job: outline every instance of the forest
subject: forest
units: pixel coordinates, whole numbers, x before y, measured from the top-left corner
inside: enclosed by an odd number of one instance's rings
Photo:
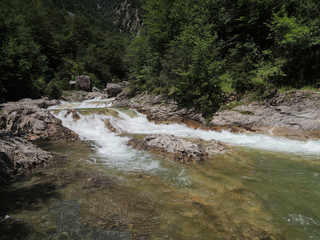
[[[165,94],[175,99],[182,105],[195,107],[207,116],[219,108],[226,95],[232,93],[239,94],[244,93],[253,94],[255,98],[262,98],[275,91],[291,89],[320,89],[320,2],[315,0],[204,0],[200,1],[186,0],[116,0],[112,1],[94,0],[35,0],[29,1],[1,0],[0,8],[0,100],[15,100],[25,97],[35,98],[46,95],[52,98],[58,98],[63,90],[68,88],[68,82],[80,74],[89,75],[96,87],[103,89],[108,82],[129,81],[132,94],[147,91]],[[114,21],[117,10],[126,4],[121,13],[123,18],[128,18],[137,22],[138,29],[122,29]],[[136,19],[137,13],[141,18]]]

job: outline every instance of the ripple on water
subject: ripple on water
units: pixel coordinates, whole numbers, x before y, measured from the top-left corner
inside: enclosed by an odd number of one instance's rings
[[[139,236],[146,236],[155,239],[211,239],[286,239],[319,239],[319,226],[320,212],[317,204],[320,197],[318,177],[320,172],[319,161],[320,144],[317,140],[304,142],[251,134],[234,134],[226,131],[222,133],[192,129],[182,125],[157,125],[148,121],[144,116],[138,113],[134,116],[118,110],[119,118],[96,113],[90,114],[80,114],[80,119],[76,120],[61,111],[55,115],[62,119],[64,125],[78,133],[82,139],[90,140],[94,147],[90,154],[82,156],[75,149],[73,153],[84,160],[76,163],[62,174],[58,174],[52,179],[55,183],[62,182],[66,185],[60,186],[61,198],[53,205],[59,216],[55,218],[60,232],[64,232],[64,225],[59,219],[60,212],[69,211],[64,217],[73,221],[70,226],[72,232],[84,234],[80,228],[86,229],[89,233],[93,231],[108,231],[112,228],[125,230],[123,234],[130,233],[132,238]],[[193,166],[181,165],[126,147],[127,138],[109,131],[104,124],[106,118],[110,119],[113,126],[121,132],[146,134],[153,133],[164,133],[187,137],[213,138],[237,146],[232,148],[233,152],[216,158],[202,165]],[[112,177],[114,181],[110,184],[103,184],[105,175]],[[76,170],[87,174],[70,174]],[[67,154],[71,146],[65,146]],[[85,102],[81,107],[89,107]],[[88,160],[96,164],[87,164]],[[72,107],[78,107],[75,102]],[[91,101],[92,105],[98,104]]]

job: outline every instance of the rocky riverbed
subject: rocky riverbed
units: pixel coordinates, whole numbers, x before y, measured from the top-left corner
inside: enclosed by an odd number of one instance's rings
[[[131,98],[125,90],[117,96],[112,105],[117,108],[133,108],[147,115],[148,119],[158,123],[184,123],[195,128],[220,130],[225,129],[241,132],[255,132],[301,140],[320,138],[320,92],[306,91],[294,91],[276,94],[271,98],[258,102],[240,101],[232,104],[237,107],[231,107],[231,103],[216,113],[208,125],[202,115],[194,109],[181,108],[176,101],[170,99],[166,96],[143,93]],[[24,155],[19,149],[33,148],[23,140],[74,140],[78,139],[77,134],[62,126],[61,120],[54,117],[47,108],[58,104],[59,100],[49,100],[44,98],[36,100],[24,99],[17,102],[4,103],[0,105],[0,131],[7,136],[2,139],[2,143],[11,139],[17,147],[18,155]],[[203,162],[209,154],[196,144],[188,142],[176,137],[151,135],[142,140],[138,139],[131,140],[129,144],[137,148],[165,154],[180,162]],[[5,151],[1,149],[1,160],[2,170],[3,176],[8,173],[27,172],[33,166],[41,165],[37,161],[44,162],[41,158],[34,163],[16,164],[16,159],[10,158],[10,172],[8,166],[8,157],[3,155]],[[97,98],[109,98],[105,92],[97,90],[93,92],[77,91],[64,92],[63,99],[70,101],[80,101]],[[106,124],[116,132],[110,121],[106,118]],[[217,152],[221,146],[218,144],[213,151]],[[51,157],[46,157],[49,162]],[[186,149],[185,145],[191,147]],[[192,149],[196,146],[196,150]]]
[[[40,146],[49,151],[63,154],[65,161],[60,161],[49,168],[38,168],[32,173],[0,188],[1,194],[5,196],[0,205],[0,231],[6,239],[21,238],[32,239],[55,238],[96,239],[209,239],[310,239],[319,236],[318,226],[319,212],[316,204],[319,194],[319,141],[298,141],[255,134],[237,134],[226,131],[218,132],[192,128],[176,123],[172,118],[171,124],[156,124],[147,120],[146,116],[133,110],[109,107],[112,99],[97,99],[80,102],[62,102],[58,105],[47,108],[52,103],[40,103],[48,99],[34,100],[35,108],[44,113],[40,115],[52,114],[69,129],[77,133],[82,140],[65,142],[62,137],[70,135],[64,133],[58,141],[43,141]],[[17,113],[5,110],[2,123],[4,134],[0,141],[1,157],[1,166],[5,173],[14,174],[28,172],[31,168],[44,165],[53,161],[51,154],[38,149],[26,139],[46,140],[51,138],[41,138],[41,130],[37,128],[23,133],[23,129],[32,128],[33,124],[20,125],[25,109],[14,108]],[[178,106],[172,107],[173,112],[163,110],[168,102],[162,95],[163,116],[172,116],[179,110]],[[33,100],[23,100],[12,105],[29,105]],[[12,114],[20,117],[11,121],[15,127],[7,127]],[[37,119],[36,115],[29,109],[26,115],[31,119]],[[45,126],[51,124],[56,120],[48,121],[41,120]],[[203,129],[210,126],[197,122]],[[183,123],[189,120],[188,115],[184,115]],[[57,128],[62,129],[57,121]],[[158,107],[156,102],[152,107]],[[65,138],[71,140],[76,138]]]

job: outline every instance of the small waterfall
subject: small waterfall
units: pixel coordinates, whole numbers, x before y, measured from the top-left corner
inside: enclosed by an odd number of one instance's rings
[[[63,125],[68,128],[79,134],[81,139],[94,141],[96,150],[96,153],[94,157],[98,162],[110,165],[111,167],[115,167],[119,169],[134,170],[142,170],[147,171],[159,168],[159,162],[149,157],[147,153],[143,154],[139,151],[137,151],[126,146],[126,142],[130,139],[126,137],[121,137],[107,129],[104,122],[109,117],[101,114],[80,115],[80,120],[75,120],[72,118],[72,114],[66,115],[68,110],[63,110],[56,114],[55,116],[63,121]]]
[[[179,137],[192,138],[200,138],[206,140],[214,139],[231,145],[270,151],[307,155],[320,156],[320,141],[308,140],[310,141],[298,141],[279,137],[275,137],[259,134],[237,134],[226,131],[219,132],[215,131],[209,131],[198,129],[194,129],[182,124],[156,124],[147,120],[146,116],[140,113],[128,114],[125,111],[117,110],[119,117],[111,116],[107,116],[99,114],[81,115],[81,120],[75,120],[70,116],[64,117],[66,112],[61,111],[55,116],[61,119],[64,125],[79,134],[81,138],[96,141],[97,145],[100,146],[97,150],[100,155],[106,154],[115,159],[127,159],[128,162],[133,157],[128,155],[128,149],[125,145],[128,139],[127,137],[120,137],[116,134],[111,132],[105,127],[104,122],[108,118],[110,122],[119,132],[135,134],[151,134],[158,133],[175,135]],[[73,103],[63,102],[59,105],[50,109],[63,110],[72,108],[75,109],[82,109],[107,108],[111,106],[112,99],[103,100],[99,99],[87,101],[79,103]],[[150,169],[152,169],[154,163],[150,163]]]

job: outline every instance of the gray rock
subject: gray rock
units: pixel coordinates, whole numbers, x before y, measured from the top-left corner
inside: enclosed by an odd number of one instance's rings
[[[9,178],[10,176],[28,172],[34,167],[43,166],[47,164],[53,160],[52,154],[41,149],[29,142],[18,137],[16,137],[10,134],[0,133],[0,182],[2,182]]]
[[[103,99],[108,98],[108,95],[102,92],[96,91],[92,92],[88,92],[80,90],[74,90],[72,91],[64,91],[61,97],[62,100],[73,102],[77,102],[81,101],[94,99],[99,97]]]
[[[263,102],[258,102],[241,105],[230,110],[225,110],[217,112],[210,123],[211,126],[235,126],[249,130],[267,133],[273,135],[279,135],[298,139],[315,138],[320,138],[320,92],[304,91],[292,91],[290,92],[276,94],[274,97]]]
[[[102,93],[102,91],[96,87],[94,86],[93,85],[92,92],[95,92]]]
[[[198,143],[204,146],[204,151],[210,155],[221,154],[226,152],[227,150],[226,146],[222,143],[218,141],[212,140],[208,141],[200,140],[200,143]]]
[[[85,75],[79,75],[81,76],[76,76],[75,80],[76,82],[77,87],[81,90],[82,90],[90,92],[92,91],[92,85],[90,77]]]
[[[4,115],[0,112],[0,130],[3,129],[7,128],[6,127],[6,119]]]
[[[209,153],[206,151],[210,151],[210,154],[215,153],[221,153],[225,151],[225,147],[221,144],[212,140],[214,142],[209,142],[210,147],[203,147],[202,144],[194,143],[196,142],[187,141],[172,135],[158,134],[147,135],[144,139],[131,139],[127,144],[135,148],[149,151],[158,153],[166,156],[171,157],[176,161],[183,163],[189,163],[204,162],[208,156]],[[216,149],[214,152],[214,148]]]
[[[22,136],[27,139],[32,140],[40,139],[45,140],[57,140],[62,139],[73,140],[78,138],[77,134],[66,128],[62,126],[62,122],[51,114],[47,107],[58,104],[59,101],[55,100],[40,99],[36,100],[28,99],[23,99],[17,102],[11,102],[5,103],[0,105],[1,110],[0,115],[0,125],[2,130],[6,132]]]
[[[108,95],[110,97],[115,97],[121,93],[126,86],[126,83],[107,83],[107,87],[106,85],[105,91]]]
[[[201,114],[194,109],[181,108],[176,101],[173,100],[164,95],[156,95],[145,93],[140,94],[134,97],[130,98],[126,92],[119,94],[113,103],[113,107],[119,107],[134,108],[141,112],[145,113],[149,120],[158,121],[160,122],[173,121],[188,123],[193,124],[206,124],[206,120],[202,116]]]

